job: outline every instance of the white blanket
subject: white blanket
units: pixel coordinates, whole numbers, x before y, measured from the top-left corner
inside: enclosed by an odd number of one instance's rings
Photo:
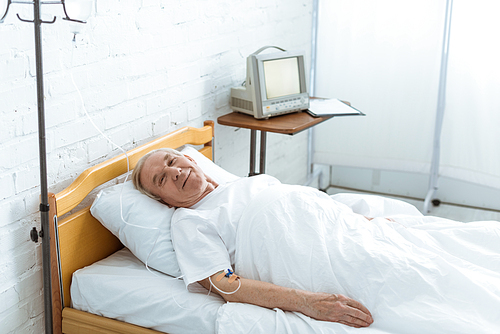
[[[371,311],[375,322],[368,328],[359,330],[336,323],[316,321],[302,315],[268,309],[257,319],[245,316],[253,305],[226,304],[219,311],[218,332],[265,333],[401,333],[500,333],[500,227],[498,222],[480,222],[464,224],[434,217],[412,216],[394,217],[395,222],[380,218],[370,221],[352,212],[350,208],[311,188],[283,185],[266,190],[246,209],[238,228],[236,259],[236,272],[245,277],[274,283],[278,285],[308,290],[343,294],[361,302]]]

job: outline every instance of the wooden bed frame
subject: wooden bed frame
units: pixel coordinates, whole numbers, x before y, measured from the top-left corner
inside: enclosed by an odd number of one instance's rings
[[[159,333],[159,332],[130,324],[80,311],[70,308],[70,287],[72,275],[75,271],[107,257],[124,247],[120,241],[97,221],[90,213],[90,205],[73,213],[66,215],[85,199],[88,194],[95,188],[127,172],[127,165],[125,153],[86,170],[80,175],[64,190],[56,194],[49,194],[50,214],[56,223],[52,224],[50,234],[51,254],[52,298],[53,321],[54,333],[80,334],[87,333]],[[212,142],[214,135],[214,121],[205,121],[203,128],[184,127],[154,140],[127,152],[130,164],[130,170],[134,168],[138,160],[146,153],[154,149],[163,147],[178,148],[186,144],[197,145],[204,145],[199,151],[212,161],[213,153]],[[64,299],[64,306],[61,297],[61,283]],[[59,253],[57,249],[57,237],[59,241]],[[60,221],[56,217],[63,217]],[[61,267],[61,275],[58,274]]]

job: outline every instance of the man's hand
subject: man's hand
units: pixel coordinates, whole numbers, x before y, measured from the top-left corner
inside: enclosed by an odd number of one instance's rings
[[[315,293],[307,297],[307,301],[305,303],[305,309],[301,312],[317,320],[337,322],[350,326],[358,328],[362,327],[366,327],[373,323],[373,319],[371,313],[360,303],[350,298],[341,295],[322,293]]]
[[[269,308],[279,308],[285,311],[300,312],[308,316],[317,320],[336,322],[357,328],[369,326],[373,321],[371,314],[363,305],[356,301],[342,295],[323,293],[316,293],[303,290],[282,287],[270,283],[247,279],[241,277],[229,284],[227,276],[217,281],[218,273],[211,276],[212,283],[207,278],[198,282],[207,289],[210,289],[210,285],[212,284],[222,291],[227,293],[222,293],[215,289],[211,290],[220,295],[227,301],[234,302],[247,303]]]

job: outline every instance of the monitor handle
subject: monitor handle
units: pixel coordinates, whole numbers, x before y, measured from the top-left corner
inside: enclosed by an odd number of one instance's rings
[[[256,55],[265,50],[266,49],[271,48],[275,48],[280,50],[284,52],[286,52],[286,50],[282,48],[275,46],[265,46],[252,53],[252,55]]]

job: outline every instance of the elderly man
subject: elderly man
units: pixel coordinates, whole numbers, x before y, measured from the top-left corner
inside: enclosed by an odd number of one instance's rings
[[[133,181],[136,188],[145,194],[169,206],[177,208],[172,224],[172,233],[174,246],[187,287],[197,282],[208,289],[215,288],[215,292],[222,296],[226,301],[248,303],[268,308],[278,308],[283,310],[299,312],[318,320],[336,322],[355,327],[367,327],[374,321],[371,314],[361,303],[340,294],[321,293],[283,287],[269,283],[240,277],[233,273],[236,233],[239,219],[248,202],[261,190],[279,182],[270,176],[262,175],[250,178],[245,178],[233,183],[220,185],[205,174],[192,158],[170,149],[160,149],[149,153],[138,162],[133,174]]]

